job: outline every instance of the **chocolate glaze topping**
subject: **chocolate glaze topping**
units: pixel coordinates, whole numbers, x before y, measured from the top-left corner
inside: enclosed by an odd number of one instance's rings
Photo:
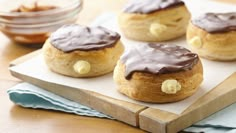
[[[137,47],[130,49],[123,54],[121,58],[121,62],[125,65],[125,78],[128,80],[132,78],[132,74],[135,72],[144,72],[154,74],[162,74],[173,73],[181,71],[191,70],[195,64],[197,64],[199,58],[197,54],[192,53],[188,50],[182,47],[174,45],[158,44],[149,44],[145,45],[141,45]]]
[[[184,4],[181,0],[131,0],[125,7],[123,11],[127,13],[135,13],[146,14],[154,12],[160,10],[175,6],[181,5],[185,5]]]
[[[232,13],[208,13],[204,14],[199,17],[192,20],[192,24],[210,33],[218,33],[232,31],[236,31],[236,12]]]
[[[77,50],[87,51],[103,49],[109,47],[113,47],[120,38],[120,36],[118,33],[114,32],[102,27],[89,27],[83,26],[76,24],[72,24],[70,25],[66,25],[60,28],[50,36],[50,43],[56,48],[64,52],[71,52]]]

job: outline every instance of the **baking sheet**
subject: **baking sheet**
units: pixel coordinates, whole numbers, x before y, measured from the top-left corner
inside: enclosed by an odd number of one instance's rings
[[[9,68],[13,71],[32,77],[36,78],[41,80],[72,87],[80,89],[83,89],[96,92],[101,94],[107,96],[117,99],[126,101],[142,105],[170,112],[177,114],[180,114],[199,98],[208,92],[234,72],[236,72],[236,62],[219,62],[202,59],[204,70],[204,80],[199,89],[194,95],[184,100],[178,102],[165,104],[153,104],[135,101],[121,94],[116,90],[116,86],[112,78],[112,73],[100,77],[85,79],[73,78],[64,76],[51,72],[47,67],[43,59],[43,55],[39,55],[34,58],[16,66]],[[116,15],[112,14],[106,14],[97,18],[92,25],[100,25],[119,32]],[[142,45],[143,42],[139,42],[133,41],[126,39],[122,36],[122,41],[124,45],[125,43],[126,48],[131,48],[135,46]],[[164,42],[167,43],[176,44],[182,46],[187,47],[187,45],[184,37],[170,42]],[[233,7],[229,5],[224,5],[221,7],[221,4],[214,4],[210,8],[221,8],[221,12],[224,11],[225,7],[230,7],[226,9]],[[200,10],[207,9],[209,8],[199,6],[202,8],[204,8]],[[201,0],[197,3],[200,5],[201,4]],[[196,6],[196,3],[193,2],[192,4]]]

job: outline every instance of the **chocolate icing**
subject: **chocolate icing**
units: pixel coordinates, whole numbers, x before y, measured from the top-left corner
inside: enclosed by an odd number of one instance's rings
[[[127,13],[135,13],[146,14],[154,12],[160,10],[175,6],[181,5],[185,5],[184,4],[181,0],[131,0],[125,7],[123,11]]]
[[[87,51],[103,49],[109,47],[113,47],[120,38],[120,36],[118,33],[114,32],[102,27],[89,27],[83,26],[76,24],[69,24],[71,25],[66,25],[60,28],[50,36],[50,43],[56,48],[64,52],[71,52],[77,50]]]
[[[218,33],[231,31],[235,31],[236,29],[236,12],[232,13],[207,13],[200,16],[192,20],[192,24],[210,33]]]
[[[121,61],[125,66],[125,78],[127,79],[131,79],[134,72],[144,72],[154,74],[162,74],[173,73],[181,71],[191,70],[195,64],[197,64],[199,58],[197,54],[192,53],[188,50],[182,47],[174,45],[162,44],[148,44],[146,45],[141,45],[128,50],[121,57]]]

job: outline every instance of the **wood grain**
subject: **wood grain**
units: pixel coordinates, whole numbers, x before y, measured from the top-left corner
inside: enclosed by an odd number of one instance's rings
[[[168,133],[174,133],[179,131],[206,117],[230,105],[236,101],[235,97],[236,93],[236,73],[234,73],[228,78],[202,97],[193,104],[180,115],[178,115],[171,113],[155,109],[149,108],[145,110],[140,113],[140,128],[151,132]],[[156,126],[151,126],[154,125]]]
[[[66,86],[58,84],[53,83],[49,83],[49,82],[37,79],[36,78],[25,75],[12,71],[11,70],[12,75],[22,80],[36,85],[49,91],[66,98],[80,103],[84,105],[88,106],[102,112],[115,118],[116,119],[136,127],[139,126],[138,119],[139,112],[145,109],[147,107],[140,105],[134,104],[110,98],[97,93],[84,90]]]

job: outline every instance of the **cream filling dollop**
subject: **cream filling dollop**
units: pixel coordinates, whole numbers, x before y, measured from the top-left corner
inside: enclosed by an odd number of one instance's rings
[[[73,67],[75,72],[76,72],[80,74],[86,74],[90,72],[91,66],[89,62],[82,60],[80,60],[76,62]]]
[[[150,29],[149,30],[152,35],[157,36],[161,36],[159,35],[166,31],[167,27],[168,26],[158,23],[153,23],[150,25]]]
[[[193,47],[198,48],[198,49],[202,47],[202,42],[200,37],[196,36],[192,38],[189,42]]]
[[[168,79],[170,80],[166,80],[162,83],[161,90],[161,91],[167,94],[175,94],[179,91],[181,90],[181,85],[178,81],[173,79]]]

